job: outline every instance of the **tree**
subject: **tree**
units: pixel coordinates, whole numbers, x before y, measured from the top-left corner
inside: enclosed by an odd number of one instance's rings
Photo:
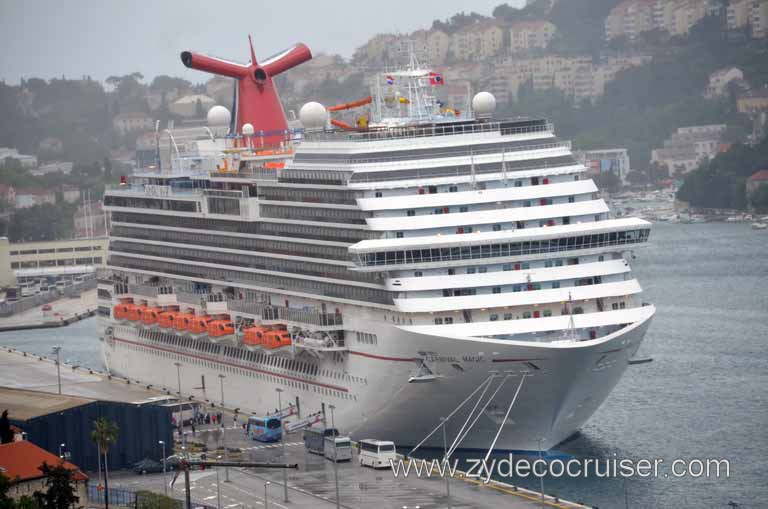
[[[10,443],[14,440],[14,435],[10,427],[10,424],[8,416],[8,410],[4,410],[0,418],[0,444]]]
[[[15,505],[14,501],[8,494],[12,486],[12,481],[1,472],[0,473],[0,509],[14,509]]]
[[[752,207],[756,210],[760,212],[764,212],[768,211],[768,185],[764,184],[757,187],[757,189],[750,194],[750,202]]]
[[[34,492],[33,496],[37,504],[40,509],[68,509],[78,502],[79,498],[73,485],[73,471],[67,468],[62,464],[51,466],[44,462],[39,468],[45,478],[45,484],[48,489],[44,492],[38,491]]]
[[[609,171],[600,173],[595,179],[598,186],[599,187],[609,192],[614,192],[618,191],[621,186],[621,181],[619,177],[614,173]]]
[[[101,417],[94,422],[94,427],[91,434],[91,439],[96,443],[99,450],[100,462],[103,457],[104,473],[104,479],[105,509],[109,509],[108,471],[107,465],[108,451],[111,446],[117,441],[119,429],[117,425],[113,422],[104,417]]]

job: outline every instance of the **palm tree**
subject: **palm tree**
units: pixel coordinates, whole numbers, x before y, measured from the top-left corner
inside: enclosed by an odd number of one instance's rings
[[[117,441],[119,429],[117,425],[113,422],[104,417],[99,417],[94,423],[94,427],[91,434],[91,438],[97,445],[99,452],[99,464],[101,464],[101,458],[103,454],[104,467],[105,495],[105,509],[109,509],[108,481],[107,462],[107,456],[109,447]]]

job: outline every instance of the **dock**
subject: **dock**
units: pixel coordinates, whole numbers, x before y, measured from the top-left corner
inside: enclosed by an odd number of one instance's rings
[[[97,290],[93,288],[82,292],[78,297],[64,297],[46,304],[42,304],[12,315],[0,317],[0,332],[61,327],[92,316],[96,313],[97,303]],[[46,311],[46,306],[50,306],[50,311]]]
[[[221,508],[252,507],[264,506],[265,484],[267,489],[268,506],[281,509],[337,507],[333,462],[305,451],[300,433],[286,435],[284,448],[280,443],[265,444],[248,439],[242,428],[243,415],[236,426],[232,411],[225,409],[226,441],[231,459],[258,462],[298,463],[298,469],[287,472],[288,502],[284,502],[282,470],[229,468],[229,482],[224,482],[227,474],[224,468],[190,472],[192,498],[195,503],[215,506],[221,489]],[[450,505],[446,492],[446,480],[439,477],[395,477],[390,469],[375,470],[359,466],[356,452],[351,461],[338,464],[339,506],[346,508],[416,508],[497,508],[528,509],[536,507],[553,507],[567,509],[584,509],[590,506],[561,500],[529,490],[494,481],[487,483],[458,475],[450,479]],[[129,381],[84,368],[61,364],[62,395],[127,402],[136,401],[163,394],[157,389],[135,380]],[[0,352],[0,386],[54,393],[59,390],[55,360],[4,347]],[[147,489],[161,494],[167,489],[169,495],[180,499],[184,497],[183,477],[170,486],[173,473],[140,475],[124,471],[110,474],[110,487],[130,490]],[[210,451],[215,451],[222,438],[213,425],[202,425],[192,432],[190,428],[185,429],[185,437],[190,448],[205,443]],[[208,452],[209,459],[214,459],[214,453]]]

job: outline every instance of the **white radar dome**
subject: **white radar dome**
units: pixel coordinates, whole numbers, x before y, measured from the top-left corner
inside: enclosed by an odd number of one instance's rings
[[[476,94],[472,100],[472,107],[476,116],[481,117],[488,117],[496,110],[496,100],[493,94],[484,91]]]
[[[254,129],[253,125],[249,123],[244,123],[241,129],[242,134],[246,136],[250,136],[254,134]]]
[[[301,107],[299,114],[299,118],[303,126],[308,129],[320,129],[324,127],[328,116],[326,108],[321,104],[317,102],[308,102]]]
[[[231,114],[229,110],[225,107],[220,105],[216,105],[209,110],[207,114],[207,122],[209,126],[226,126],[230,124],[231,118]]]

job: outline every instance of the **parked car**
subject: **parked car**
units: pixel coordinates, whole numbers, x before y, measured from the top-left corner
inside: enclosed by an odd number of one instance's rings
[[[159,473],[163,472],[163,467],[162,463],[148,458],[146,458],[134,464],[133,469],[135,473],[140,474]],[[170,470],[170,462],[168,467]]]

